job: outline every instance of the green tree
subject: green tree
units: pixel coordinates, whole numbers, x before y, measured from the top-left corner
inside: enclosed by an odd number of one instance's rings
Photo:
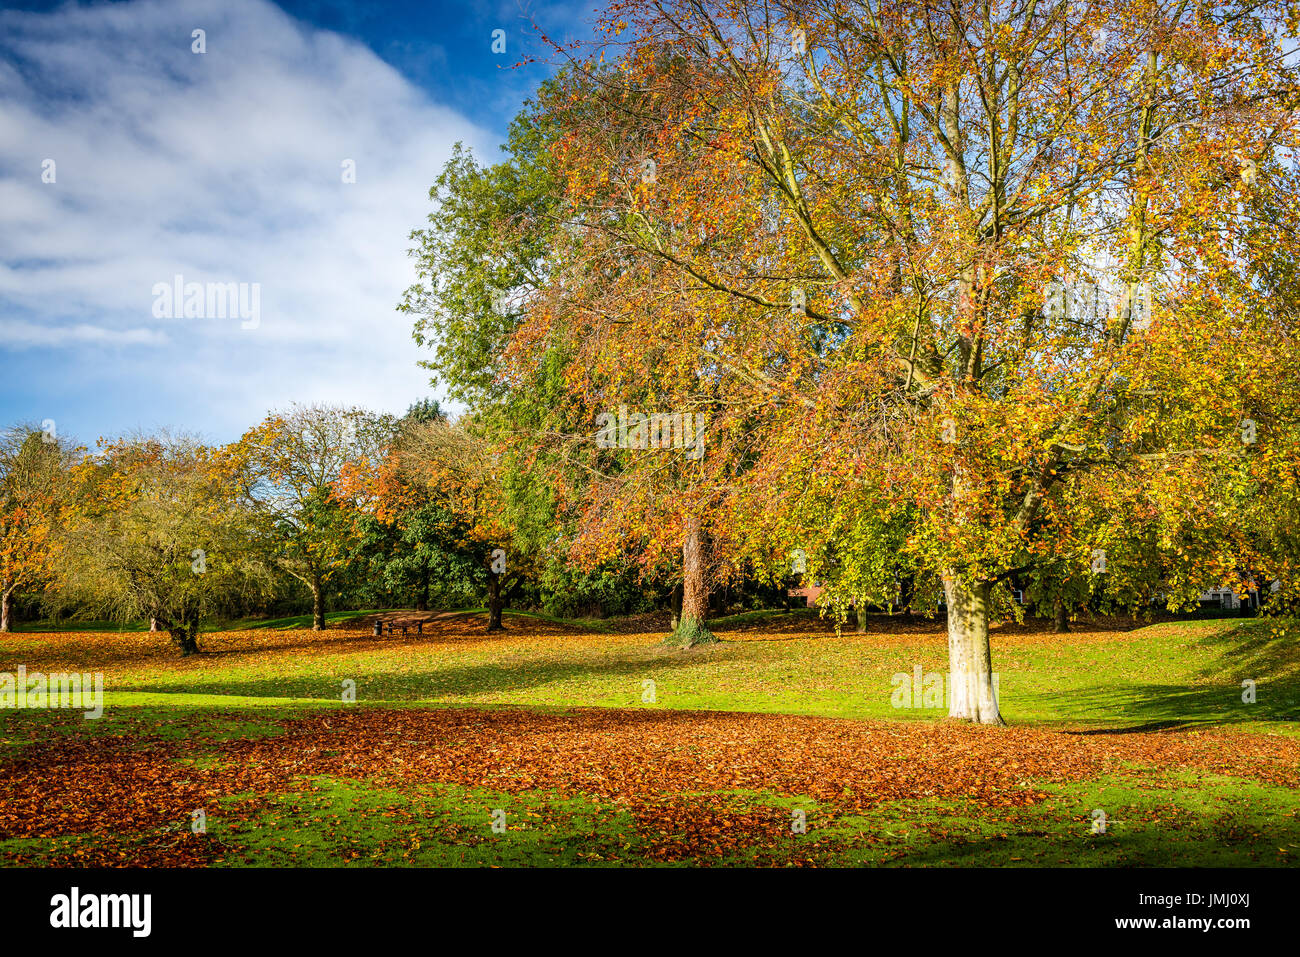
[[[410,256],[416,262],[417,282],[406,291],[398,309],[412,316],[414,340],[432,351],[432,357],[422,362],[451,396],[479,412],[502,401],[511,388],[501,377],[504,353],[524,314],[523,303],[547,282],[547,254],[557,227],[557,188],[548,168],[547,142],[554,132],[530,103],[510,125],[503,161],[484,166],[459,142],[428,194],[433,206],[425,227],[412,230]]]
[[[455,511],[451,498],[422,481],[423,471],[402,465],[412,437],[429,427],[445,428],[448,421],[437,400],[427,399],[412,405],[396,426],[394,437],[382,461],[364,471],[348,467],[340,487],[351,505],[356,529],[355,561],[366,568],[371,581],[381,585],[390,594],[424,612],[436,600],[464,604],[482,583],[473,557],[465,549],[469,531],[468,519]]]
[[[307,587],[312,597],[313,630],[325,628],[326,582],[343,569],[352,545],[353,525],[338,495],[340,482],[348,465],[362,469],[381,460],[395,428],[391,416],[376,415],[357,408],[317,404],[294,406],[284,412],[274,412],[242,437],[240,444],[255,478],[249,493],[264,522],[276,564]]]

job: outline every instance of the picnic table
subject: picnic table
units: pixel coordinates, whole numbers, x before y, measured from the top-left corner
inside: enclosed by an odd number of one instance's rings
[[[409,633],[408,629],[414,628],[416,634],[422,634],[422,630],[425,619],[421,618],[416,620],[389,620],[377,619],[373,626],[373,635],[377,637],[385,633],[384,628],[387,624],[387,634],[392,635],[396,633],[396,629],[400,628],[401,633],[404,637]]]

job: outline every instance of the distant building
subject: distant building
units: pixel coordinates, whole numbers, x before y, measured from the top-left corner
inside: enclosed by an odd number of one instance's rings
[[[1205,591],[1198,596],[1198,601],[1203,605],[1216,606],[1227,609],[1235,609],[1241,607],[1241,601],[1232,589]]]
[[[1263,601],[1262,597],[1258,589],[1252,588],[1245,592],[1238,592],[1234,589],[1228,588],[1220,588],[1201,593],[1198,597],[1198,601],[1204,606],[1218,607],[1226,609],[1259,608]],[[1276,592],[1279,586],[1279,582],[1274,582],[1269,590]]]
[[[825,590],[822,586],[815,584],[802,586],[788,591],[789,598],[805,598],[806,607],[815,607],[818,600]]]

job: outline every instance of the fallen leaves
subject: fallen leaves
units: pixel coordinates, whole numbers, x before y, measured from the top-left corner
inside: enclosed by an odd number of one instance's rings
[[[226,740],[197,733],[189,739],[152,737],[136,728],[129,734],[46,734],[0,764],[0,837],[45,838],[93,833],[105,840],[71,853],[69,863],[192,866],[210,863],[224,851],[214,842],[188,834],[190,811],[242,795],[230,813],[245,817],[260,805],[254,796],[291,791],[308,778],[322,775],[363,780],[379,788],[439,784],[507,792],[544,791],[584,796],[598,805],[630,812],[649,860],[706,862],[745,853],[761,864],[815,863],[814,844],[791,844],[789,812],[734,799],[737,793],[762,792],[815,804],[822,824],[846,814],[864,814],[883,802],[962,798],[990,810],[1026,807],[1049,797],[1042,787],[1143,767],[1185,767],[1300,787],[1300,742],[1280,736],[1178,731],[1077,733],[1020,728],[990,729],[943,723],[867,722],[779,715],[586,708],[558,714],[515,709],[407,709],[359,707],[280,720],[276,735]],[[148,834],[142,849],[123,857],[120,836]]]

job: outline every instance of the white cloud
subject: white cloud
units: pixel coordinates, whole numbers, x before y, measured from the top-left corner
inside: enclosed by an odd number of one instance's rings
[[[112,347],[125,374],[150,375],[160,392],[220,390],[226,398],[200,426],[226,433],[289,401],[339,401],[397,410],[429,390],[407,319],[393,309],[413,275],[406,236],[428,214],[428,189],[457,139],[489,156],[493,137],[459,114],[437,105],[360,43],[301,24],[264,0],[134,0],[128,3],[59,9],[50,14],[0,13],[0,347],[69,349],[61,364],[100,361],[102,347]],[[256,330],[241,330],[238,320],[154,319],[151,289],[178,274],[197,282],[255,282],[261,285],[261,324]],[[207,53],[191,53],[191,30],[205,29]],[[356,184],[341,182],[343,160],[356,161]],[[55,183],[41,182],[43,160],[55,160]]]
[[[164,345],[169,339],[161,330],[143,328],[121,329],[111,329],[85,324],[68,325],[64,324],[49,324],[43,325],[30,322],[0,319],[0,342],[16,348],[39,346],[59,346],[76,343],[86,343],[128,345]]]

